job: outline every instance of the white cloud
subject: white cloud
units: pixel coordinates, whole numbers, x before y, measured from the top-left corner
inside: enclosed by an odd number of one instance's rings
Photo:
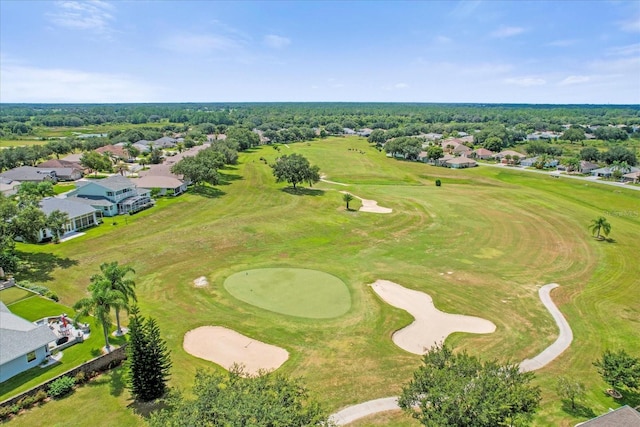
[[[113,5],[104,1],[95,0],[93,1],[61,1],[55,3],[56,11],[48,14],[47,15],[51,22],[57,26],[72,29],[93,31],[99,33],[105,33],[110,31],[110,24],[114,19],[112,12],[116,9]]]
[[[402,82],[401,82],[393,84],[382,87],[383,90],[387,91],[408,89],[410,87],[409,84]]]
[[[0,98],[5,102],[63,102],[92,103],[125,102],[148,102],[157,98],[161,91],[144,82],[135,79],[128,75],[88,72],[79,70],[54,68],[50,69],[20,65],[3,61],[0,71]]]
[[[620,25],[620,29],[627,32],[640,32],[640,15],[629,20],[620,22],[619,25]]]
[[[180,34],[173,34],[160,41],[161,47],[179,53],[202,54],[210,53],[214,51],[227,51],[240,48],[244,43],[242,40],[223,35],[215,34],[191,34],[184,33]]]
[[[619,56],[640,56],[640,42],[635,44],[627,45],[625,46],[611,47],[607,52],[608,55]]]
[[[559,81],[559,85],[563,86],[570,85],[586,83],[592,80],[593,79],[589,76],[579,75],[572,75],[567,77],[560,82]]]
[[[505,79],[505,83],[515,85],[526,87],[535,86],[540,86],[546,84],[546,80],[538,77],[518,77],[516,78],[509,78]]]
[[[270,48],[279,49],[286,47],[291,44],[291,40],[288,38],[276,35],[270,34],[264,37],[264,44]]]
[[[518,35],[526,31],[521,27],[503,26],[498,29],[492,32],[491,36],[495,38],[506,38]]]

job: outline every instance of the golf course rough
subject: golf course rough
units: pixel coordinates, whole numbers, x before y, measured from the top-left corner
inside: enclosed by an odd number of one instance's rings
[[[263,268],[243,271],[231,275],[224,281],[224,286],[231,295],[240,300],[252,305],[274,312],[291,316],[318,319],[334,318],[346,313],[351,308],[351,298],[349,290],[344,282],[337,277],[321,271],[295,268]]]

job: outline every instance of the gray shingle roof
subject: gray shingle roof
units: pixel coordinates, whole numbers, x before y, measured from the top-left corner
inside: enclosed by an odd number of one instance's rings
[[[47,215],[56,210],[62,211],[68,215],[70,219],[95,212],[97,210],[86,204],[70,198],[65,199],[53,197],[49,197],[41,200],[40,203],[41,210]]]
[[[640,412],[637,411],[626,405],[617,409],[582,423],[578,426],[585,427],[640,427]]]
[[[88,206],[100,206],[109,207],[115,204],[107,199],[101,198],[96,198],[84,197],[72,196],[67,198],[67,200],[72,200],[72,201],[84,204]]]
[[[113,191],[118,191],[127,188],[135,188],[135,186],[129,179],[124,177],[120,175],[114,175],[104,179],[91,181],[95,184],[103,187]]]
[[[0,301],[0,365],[4,364],[39,348],[43,347],[56,340],[57,336],[51,331],[47,325],[36,325],[14,314]]]
[[[12,169],[6,171],[0,174],[3,177],[13,181],[37,181],[35,182],[43,181],[47,179],[51,179],[50,174],[51,169],[47,169],[39,168],[28,166],[23,166]]]

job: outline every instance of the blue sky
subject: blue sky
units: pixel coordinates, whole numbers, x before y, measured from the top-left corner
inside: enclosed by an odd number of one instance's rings
[[[0,0],[0,102],[229,102],[310,101],[532,103],[573,103],[640,104],[640,1],[468,1],[356,2],[270,1],[193,1],[28,1]]]

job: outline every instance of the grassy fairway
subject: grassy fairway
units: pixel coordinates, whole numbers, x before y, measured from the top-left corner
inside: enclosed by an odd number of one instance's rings
[[[220,369],[212,364],[189,355],[181,348],[184,333],[199,326],[217,324],[288,350],[291,356],[282,370],[291,375],[304,376],[309,387],[330,411],[369,399],[396,395],[418,365],[421,358],[395,347],[390,334],[412,321],[410,316],[381,302],[367,285],[380,278],[429,293],[440,310],[484,317],[497,325],[496,333],[483,335],[453,334],[447,342],[472,353],[516,362],[535,355],[555,340],[557,328],[537,297],[537,288],[553,281],[562,286],[551,294],[573,328],[575,339],[570,349],[538,374],[537,382],[544,388],[544,402],[535,424],[570,426],[585,418],[566,413],[553,390],[557,376],[564,375],[585,382],[589,391],[587,405],[597,414],[619,404],[601,393],[605,387],[591,363],[606,349],[626,348],[630,354],[640,354],[640,314],[639,283],[640,216],[607,216],[615,243],[595,241],[586,230],[590,221],[606,212],[639,212],[640,193],[573,180],[554,180],[535,174],[487,167],[458,171],[389,159],[358,138],[333,138],[281,147],[280,153],[267,146],[241,154],[239,165],[224,171],[227,183],[207,196],[191,194],[159,201],[156,208],[88,230],[86,235],[58,245],[17,245],[32,264],[23,278],[47,285],[69,306],[85,294],[89,278],[106,260],[134,266],[142,314],[156,317],[173,355],[172,386],[189,389],[197,368]],[[238,301],[223,285],[227,276],[248,269],[293,267],[321,270],[344,281],[351,295],[351,308],[339,317],[323,320],[289,317]],[[302,153],[331,180],[349,185],[318,183],[311,192],[297,194],[284,191],[260,156],[272,163],[278,154]],[[346,210],[340,191],[346,191],[394,209],[388,216]],[[194,288],[193,279],[205,275],[210,281],[209,287]],[[123,406],[116,416],[135,415]],[[433,185],[436,178],[442,179],[442,188]],[[76,397],[66,399],[73,406]]]
[[[225,280],[224,285],[227,291],[240,300],[259,307],[278,313],[294,316],[319,319],[337,317],[347,312],[351,306],[349,291],[344,282],[334,276],[319,271],[295,268],[268,268],[243,271],[233,274]]]
[[[9,305],[24,299],[31,297],[35,295],[34,293],[17,287],[13,287],[0,291],[0,299],[5,305]]]

